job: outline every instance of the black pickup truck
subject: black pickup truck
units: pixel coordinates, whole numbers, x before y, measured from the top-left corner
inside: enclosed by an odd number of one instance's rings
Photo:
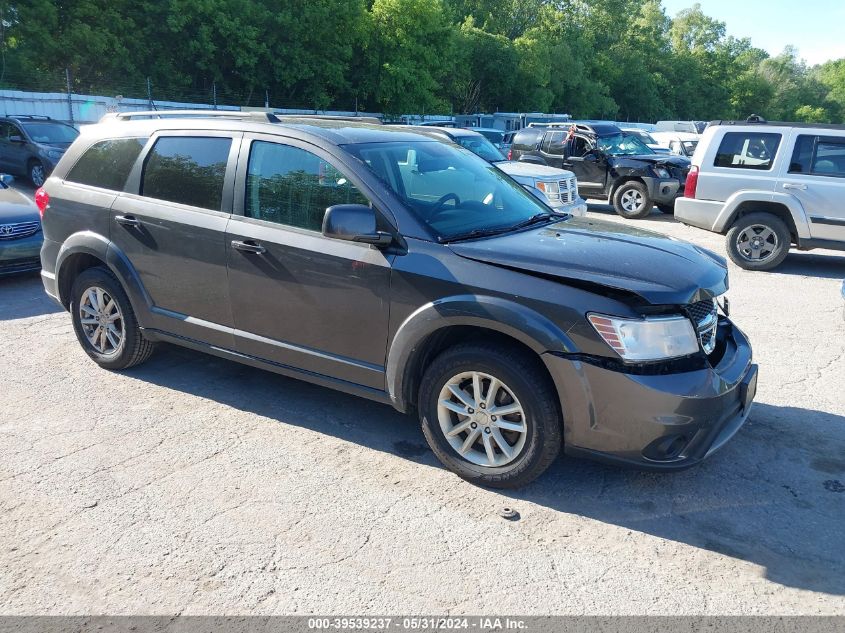
[[[534,162],[573,171],[577,177],[579,194],[584,198],[610,200],[619,216],[634,219],[646,217],[655,205],[664,213],[673,213],[675,199],[682,194],[690,164],[687,158],[656,153],[636,137],[625,133],[615,125],[573,123],[523,128],[515,135],[509,156],[513,160]]]

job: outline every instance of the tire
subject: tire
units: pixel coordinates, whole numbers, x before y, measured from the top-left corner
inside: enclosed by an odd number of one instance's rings
[[[78,341],[89,356],[101,367],[112,370],[126,369],[142,363],[148,359],[154,350],[154,344],[143,337],[127,295],[114,275],[106,268],[96,267],[84,270],[75,280],[72,287],[70,309],[73,325]],[[111,328],[110,333],[91,336],[95,331],[101,331],[103,323]],[[88,323],[83,322],[83,312],[86,319]]]
[[[648,216],[651,212],[653,207],[653,203],[649,196],[647,188],[644,183],[637,181],[628,181],[619,186],[614,193],[612,202],[615,210],[618,215],[627,219],[640,219]]]
[[[763,271],[770,270],[780,265],[788,255],[791,242],[790,228],[778,217],[767,212],[758,212],[742,216],[734,222],[726,237],[728,255],[733,262],[740,267],[747,270]]]
[[[429,445],[442,463],[450,470],[471,483],[494,488],[516,488],[531,482],[546,470],[558,455],[562,444],[562,419],[556,390],[537,359],[515,347],[497,344],[466,343],[458,345],[443,352],[429,365],[424,374],[418,396],[418,410],[423,432]],[[474,399],[473,374],[479,375],[479,390],[487,398],[493,377],[499,381],[492,407]],[[475,439],[463,456],[458,450],[470,440],[470,433]],[[521,412],[494,414],[496,408],[502,411],[516,406]],[[445,433],[462,425],[466,428],[450,438]],[[448,388],[450,383],[458,387],[464,401]],[[466,399],[476,403],[478,410],[466,404]],[[447,409],[440,404],[447,399],[452,406]],[[507,444],[509,455],[502,450],[501,441]],[[489,460],[488,444],[496,461]]]
[[[675,210],[674,205],[658,204],[656,206],[661,213],[669,215],[674,215]]]
[[[41,187],[44,183],[47,176],[45,167],[39,160],[32,160],[28,163],[27,170],[27,176],[33,186],[37,188]]]

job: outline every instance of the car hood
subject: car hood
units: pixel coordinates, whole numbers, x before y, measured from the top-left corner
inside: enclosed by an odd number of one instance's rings
[[[33,201],[20,192],[10,188],[0,188],[0,224],[12,224],[24,222],[40,221],[40,216],[38,210]]]
[[[654,154],[623,156],[624,155],[613,156],[618,160],[633,160],[640,161],[652,164],[670,165],[674,167],[682,168],[687,168],[691,165],[689,159],[684,157],[662,153]]]
[[[534,178],[545,179],[565,179],[573,177],[575,175],[570,171],[523,161],[522,162],[512,161],[504,161],[495,163],[496,167],[512,177]]]
[[[700,247],[652,232],[617,223],[585,218],[572,218],[539,228],[471,241],[449,244],[450,248],[459,256],[494,265],[580,282],[586,282],[636,294],[654,305],[684,305],[724,294],[728,287],[728,273],[725,259]]]

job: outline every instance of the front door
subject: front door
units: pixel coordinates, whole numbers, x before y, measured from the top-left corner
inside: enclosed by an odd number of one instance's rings
[[[845,241],[845,137],[827,136],[797,133],[793,155],[787,169],[787,173],[780,178],[776,186],[778,191],[793,195],[800,200],[808,218],[811,236],[813,239]]]
[[[326,207],[348,203],[370,204],[358,184],[335,167],[336,161],[322,150],[300,141],[257,135],[243,143],[235,196],[235,210],[226,237],[229,284],[235,329],[236,349],[243,354],[380,390],[385,388],[384,371],[389,311],[391,257],[372,246],[327,238],[320,234]]]
[[[135,166],[125,189],[112,206],[110,235],[113,243],[127,258],[139,276],[151,304],[152,320],[150,327],[183,337],[230,349],[234,347],[226,268],[225,229],[230,216],[235,167],[241,133],[225,132],[167,132],[154,137],[148,145],[145,157]]]
[[[576,176],[580,195],[585,198],[606,198],[607,166],[607,160],[605,156],[596,150],[595,145],[589,138],[580,135],[576,135],[565,143],[566,152],[562,167],[573,172]]]

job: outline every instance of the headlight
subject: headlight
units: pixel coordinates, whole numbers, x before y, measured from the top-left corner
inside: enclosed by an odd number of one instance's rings
[[[550,201],[555,201],[560,200],[559,184],[558,181],[535,181],[535,187],[539,190],[543,192]]]
[[[63,153],[62,151],[54,150],[48,150],[46,155],[50,158],[58,160],[62,157]]]
[[[603,340],[626,361],[651,361],[675,358],[695,354],[699,349],[698,339],[689,319],[683,316],[653,317],[637,320],[593,314],[589,314],[588,319]]]
[[[657,176],[662,179],[670,178],[671,176],[670,172],[666,168],[662,167],[654,167],[654,171]]]

